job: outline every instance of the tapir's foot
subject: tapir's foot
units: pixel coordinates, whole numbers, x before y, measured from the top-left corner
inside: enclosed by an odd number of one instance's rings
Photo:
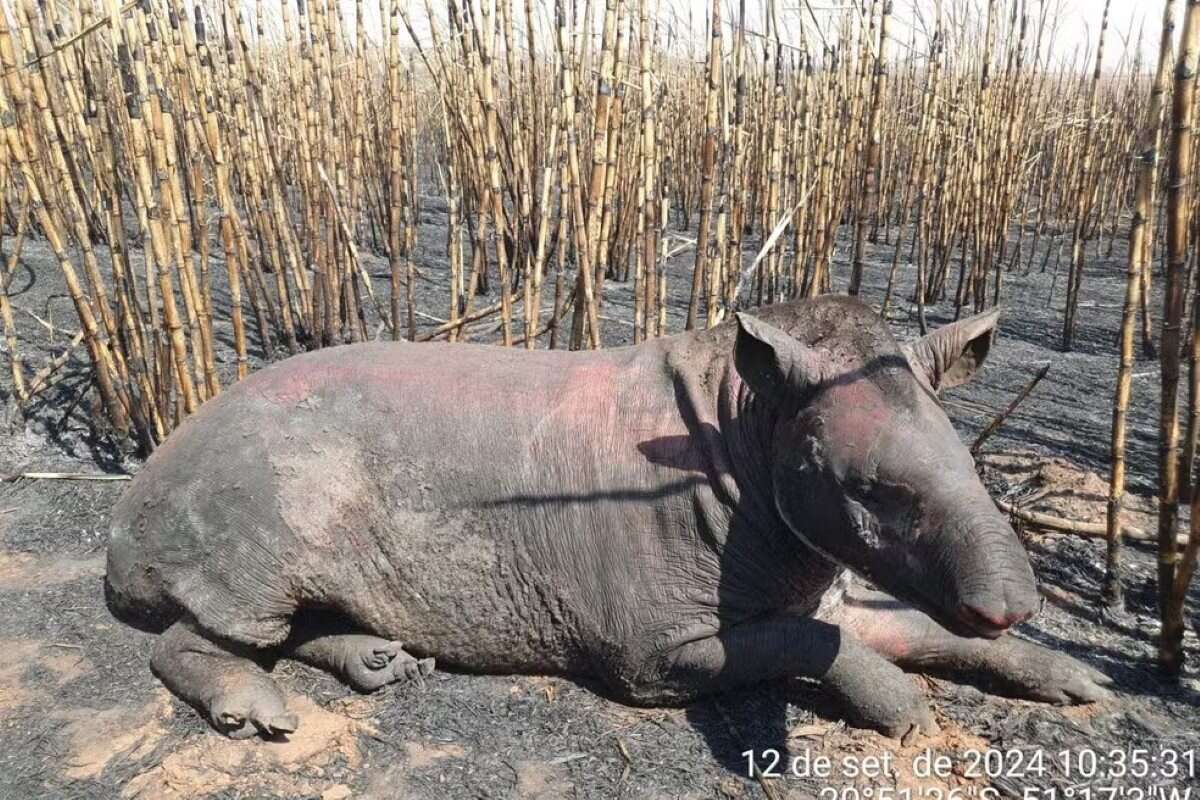
[[[1063,705],[1098,702],[1110,698],[1111,678],[1071,657],[1019,639],[1005,637],[996,641],[975,643],[959,660],[964,673],[976,677],[985,688],[1000,694]]]
[[[299,725],[296,715],[287,711],[283,694],[268,675],[251,657],[247,649],[224,642],[205,633],[189,619],[174,624],[160,637],[151,659],[151,669],[172,692],[205,714],[216,730],[238,740],[255,735],[272,736],[295,731]]]
[[[434,658],[417,659],[403,650],[401,643],[366,634],[332,632],[334,623],[323,621],[301,631],[286,652],[287,656],[335,674],[353,688],[362,692],[372,692],[389,683],[412,680],[428,675],[434,670]]]
[[[910,677],[898,667],[846,637],[841,650],[822,683],[841,699],[851,722],[859,726],[875,729],[889,737],[905,739],[919,735],[932,735],[938,733],[939,729],[925,696]]]
[[[361,692],[372,692],[389,683],[413,680],[432,673],[434,666],[433,658],[417,659],[403,650],[400,642],[367,635],[351,634],[325,638],[321,644],[322,656],[308,662],[334,672],[353,688]],[[297,653],[297,657],[303,658],[303,654]]]

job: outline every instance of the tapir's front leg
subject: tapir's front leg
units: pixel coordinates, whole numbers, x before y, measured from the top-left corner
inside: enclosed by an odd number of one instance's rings
[[[853,722],[898,737],[915,730],[932,734],[938,730],[925,698],[909,676],[845,630],[823,621],[791,615],[781,615],[731,626],[716,635],[692,641],[672,651],[633,687],[624,687],[629,700],[652,704],[683,701],[701,695],[788,677],[811,677],[843,700]]]
[[[853,633],[874,650],[903,668],[945,676],[950,679],[975,683],[994,693],[1058,704],[1087,703],[1105,699],[1112,681],[1106,675],[1064,654],[1006,635],[994,640],[960,637],[943,628],[928,616],[883,593],[856,586],[846,593],[844,604],[826,618]]]

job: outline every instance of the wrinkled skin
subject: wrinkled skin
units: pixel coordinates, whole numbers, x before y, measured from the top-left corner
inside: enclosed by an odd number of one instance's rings
[[[902,350],[877,316],[855,300],[829,298],[770,307],[710,329],[600,353],[527,352],[465,345],[366,344],[323,350],[263,370],[206,404],[155,453],[114,510],[106,586],[110,608],[123,619],[163,632],[151,661],[155,674],[229,736],[277,735],[297,726],[267,671],[275,659],[289,656],[332,671],[363,692],[428,673],[435,660],[466,670],[590,676],[627,702],[661,705],[764,680],[807,675],[844,700],[851,720],[895,736],[937,728],[925,700],[903,669],[935,672],[1017,696],[1066,703],[1103,698],[1105,677],[1062,655],[1001,634],[1039,609],[1039,597],[1025,552],[989,499],[937,399],[937,392],[969,379],[990,349],[995,313],[964,320]],[[851,572],[881,591],[848,585]]]

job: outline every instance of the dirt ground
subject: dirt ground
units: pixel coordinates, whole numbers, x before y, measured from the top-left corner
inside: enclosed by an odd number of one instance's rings
[[[987,696],[975,689],[922,677],[944,731],[940,737],[903,743],[846,727],[837,708],[809,683],[797,680],[706,700],[684,709],[629,709],[569,680],[437,673],[420,683],[360,697],[322,673],[285,661],[275,672],[302,724],[286,741],[231,742],[212,733],[193,711],[166,692],[146,668],[152,637],[121,625],[104,608],[101,580],[109,510],[124,487],[121,481],[18,480],[0,484],[0,798],[232,798],[239,797],[372,798],[826,798],[832,787],[858,786],[865,798],[887,786],[913,791],[958,788],[964,800],[991,786],[999,797],[1022,797],[1024,788],[1116,787],[1116,778],[1081,783],[1054,765],[1042,776],[970,777],[969,753],[990,747],[1017,751],[1200,750],[1200,646],[1190,630],[1186,642],[1192,661],[1180,682],[1162,680],[1154,669],[1153,551],[1141,545],[1128,548],[1128,613],[1104,617],[1095,606],[1103,571],[1103,544],[1095,539],[1022,531],[1048,601],[1044,612],[1018,634],[1069,653],[1113,676],[1118,688],[1114,700],[1092,707],[1063,709]],[[1006,314],[993,359],[977,382],[952,393],[946,405],[968,442],[1047,359],[1054,362],[1047,379],[986,447],[979,465],[993,493],[1011,503],[1087,521],[1103,520],[1109,413],[1123,277],[1118,240],[1115,259],[1099,256],[1091,245],[1075,352],[1057,351],[1063,284],[1050,269],[1006,275]],[[85,353],[76,350],[61,381],[29,414],[0,431],[0,476],[24,471],[132,474],[140,465],[92,423]],[[30,242],[13,287],[25,355],[37,366],[68,344],[76,323],[54,264],[40,242]],[[1151,530],[1158,372],[1152,361],[1137,363],[1130,447],[1133,525]],[[419,308],[433,317],[444,316],[444,207],[431,198],[421,219]],[[769,770],[772,749],[782,753],[781,772],[798,756],[828,756],[835,765],[832,778],[750,775],[744,752],[756,751],[760,770]],[[672,268],[671,330],[683,327],[686,254]],[[957,759],[947,778],[924,778],[913,767],[926,749]],[[891,249],[878,245],[865,299],[879,302]],[[852,777],[852,765],[885,753],[892,757],[893,775]],[[632,287],[609,284],[604,317],[625,317]],[[911,310],[903,303],[890,316],[899,336],[916,335]],[[229,325],[218,323],[221,369],[232,371]],[[628,326],[609,321],[604,332],[608,345],[629,340]],[[946,321],[953,310],[944,305],[929,311],[934,324]],[[837,275],[844,278],[847,254],[839,251]],[[10,401],[5,369],[0,401]],[[368,268],[383,273],[382,263],[368,258]]]

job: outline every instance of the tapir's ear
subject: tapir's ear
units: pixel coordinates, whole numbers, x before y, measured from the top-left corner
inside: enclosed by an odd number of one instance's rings
[[[987,357],[990,350],[1000,313],[998,307],[945,326],[904,348],[912,368],[924,375],[933,389],[938,392],[964,384],[972,378]]]
[[[781,397],[780,393],[802,391],[820,382],[820,371],[818,357],[814,351],[785,332],[754,317],[740,312],[736,314],[738,330],[734,351],[735,366],[742,379],[756,394],[772,397]]]

